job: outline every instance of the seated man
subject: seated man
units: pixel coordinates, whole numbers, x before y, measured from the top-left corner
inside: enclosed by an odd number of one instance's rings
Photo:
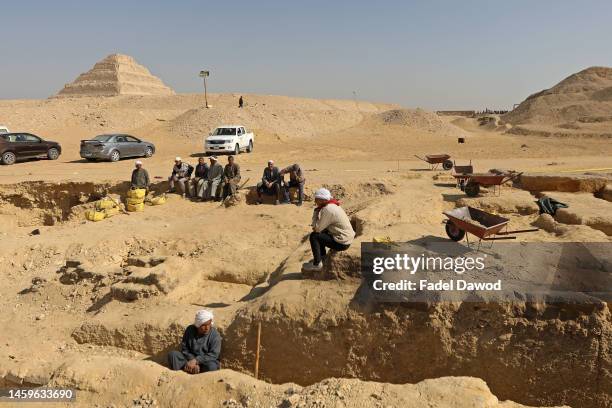
[[[138,160],[135,163],[135,168],[132,173],[131,178],[131,189],[149,189],[150,180],[148,172],[143,167],[142,161]]]
[[[257,188],[258,200],[258,204],[262,204],[262,194],[271,195],[275,196],[275,205],[278,205],[280,202],[280,195],[282,179],[278,167],[274,166],[274,161],[269,159],[268,165],[264,170],[263,174],[262,181],[258,183]]]
[[[237,186],[240,181],[241,177],[240,171],[240,167],[236,162],[235,164],[234,156],[228,156],[228,163],[224,168],[223,181],[224,185],[222,198],[224,199],[228,196],[234,196],[236,193]]]
[[[181,344],[181,351],[171,351],[168,356],[169,365],[172,370],[183,370],[188,373],[193,374],[204,372],[219,370],[219,361],[222,339],[215,327],[213,327],[213,313],[207,310],[201,310],[196,313],[194,324],[187,327],[183,336]]]
[[[285,201],[290,203],[290,193],[289,189],[293,187],[298,188],[298,201],[297,205],[301,206],[303,202],[304,189],[305,179],[303,172],[298,164],[294,164],[285,168],[280,171],[281,177],[285,175],[283,174],[289,173],[290,178],[288,183],[285,183],[284,188]]]
[[[208,173],[207,179],[202,185],[202,189],[198,191],[198,195],[199,194],[203,201],[221,198],[217,196],[217,191],[223,178],[223,167],[218,161],[216,156],[210,156],[210,167]]]
[[[184,163],[180,157],[175,157],[175,164],[172,173],[168,180],[169,180],[169,192],[175,192],[175,183],[178,184],[178,192],[181,196],[185,197],[186,187],[185,183],[189,180],[193,171],[193,166],[189,165],[188,163]]]
[[[208,175],[209,167],[206,162],[204,157],[200,157],[194,171],[194,178],[190,180],[191,186],[189,191],[194,193],[192,193],[193,197],[201,197],[199,192],[202,186],[206,180]]]
[[[304,264],[304,270],[311,271],[317,271],[322,269],[322,262],[326,255],[326,247],[338,251],[343,251],[348,249],[354,238],[355,234],[349,219],[337,200],[333,199],[330,192],[326,188],[321,188],[315,192],[314,198],[317,206],[314,211],[312,221],[313,232],[309,236],[314,261]]]

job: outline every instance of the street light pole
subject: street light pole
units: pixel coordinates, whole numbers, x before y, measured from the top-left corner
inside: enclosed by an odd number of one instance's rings
[[[207,88],[206,79],[210,74],[210,72],[206,70],[202,70],[201,72],[200,70],[199,76],[203,78],[204,83],[205,99],[206,108],[209,108],[209,105],[207,99]]]

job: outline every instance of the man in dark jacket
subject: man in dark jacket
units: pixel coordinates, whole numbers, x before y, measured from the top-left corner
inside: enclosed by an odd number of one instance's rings
[[[200,157],[194,171],[194,178],[190,180],[191,185],[190,190],[190,194],[193,196],[198,196],[199,198],[198,192],[201,188],[208,175],[209,167],[204,157]]]
[[[280,171],[281,176],[283,176],[289,172],[289,182],[284,184],[284,193],[286,202],[290,202],[290,193],[289,189],[293,187],[298,189],[298,201],[297,205],[301,206],[303,202],[305,177],[302,170],[298,164],[294,164],[285,168]]]
[[[241,179],[240,168],[239,164],[235,163],[234,156],[228,156],[228,164],[224,167],[223,180],[224,185],[222,198],[225,199],[228,195],[234,196],[236,193],[237,186]]]
[[[150,182],[149,173],[142,167],[143,165],[142,161],[139,160],[135,162],[135,168],[132,173],[131,178],[131,188],[136,189],[148,189]]]
[[[184,333],[181,343],[181,351],[171,351],[168,356],[169,367],[173,370],[183,370],[188,373],[193,374],[204,372],[219,370],[220,365],[219,361],[221,350],[222,339],[215,327],[213,327],[213,312],[206,310],[201,310],[196,313],[194,324],[187,327]]]
[[[281,188],[282,178],[278,167],[274,166],[274,161],[269,159],[268,165],[264,170],[262,178],[262,181],[258,183],[257,187],[258,199],[258,203],[261,204],[262,202],[262,194],[271,195],[276,196],[275,205],[278,205],[280,202]]]

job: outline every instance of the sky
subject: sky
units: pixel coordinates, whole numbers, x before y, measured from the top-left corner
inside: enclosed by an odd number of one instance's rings
[[[590,66],[612,66],[612,1],[519,0],[507,1],[383,1],[318,1],[247,1],[140,0],[70,1],[0,0],[0,99],[47,98],[109,54],[122,53],[130,55],[179,93],[203,92],[203,84],[197,73],[202,69],[210,69],[209,92],[253,93],[309,97],[368,100],[429,109],[504,109],[522,101],[528,95],[551,86],[573,73]]]

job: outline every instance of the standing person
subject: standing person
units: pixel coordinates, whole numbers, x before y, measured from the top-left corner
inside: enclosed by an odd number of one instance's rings
[[[257,188],[258,200],[258,204],[262,204],[262,194],[271,195],[275,195],[275,205],[280,204],[281,186],[282,180],[279,169],[278,167],[274,166],[274,161],[269,159],[268,165],[263,172],[262,181],[258,183]]]
[[[289,182],[284,184],[284,188],[285,202],[290,202],[290,193],[289,189],[293,187],[298,188],[298,201],[297,205],[301,207],[303,201],[305,178],[302,170],[298,164],[294,164],[285,168],[280,171],[281,177],[285,174],[289,173]]]
[[[240,168],[239,164],[235,163],[234,156],[228,156],[228,164],[225,165],[223,176],[223,181],[224,185],[222,198],[225,199],[228,195],[234,196],[236,193],[237,186],[241,179]]]
[[[180,157],[175,157],[175,164],[172,173],[168,180],[169,180],[169,192],[175,192],[175,183],[178,184],[178,192],[183,198],[185,195],[186,187],[186,183],[189,179],[193,171],[193,167],[187,163],[183,162]]]
[[[238,102],[239,106],[239,108],[243,108],[243,98],[241,95]]]
[[[210,167],[208,172],[208,176],[206,180],[202,186],[202,194],[201,196],[203,201],[211,200],[212,199],[217,200],[218,198],[217,191],[222,180],[224,171],[223,166],[219,163],[216,156],[210,156]]]
[[[209,168],[208,164],[206,162],[204,157],[200,157],[194,171],[194,177],[191,181],[190,194],[197,198],[202,196],[199,194],[201,187],[206,179],[207,179]]]
[[[315,202],[317,206],[313,212],[312,225],[313,230],[309,238],[314,261],[309,262],[304,265],[304,269],[308,271],[317,271],[322,269],[322,262],[326,255],[326,247],[338,251],[343,251],[349,248],[355,237],[355,233],[347,215],[341,207],[339,202],[333,198],[330,192],[326,188],[321,188],[315,192]]]
[[[196,314],[193,324],[188,326],[185,331],[181,343],[181,351],[170,351],[168,358],[169,365],[172,370],[182,370],[188,373],[193,374],[219,370],[220,364],[219,360],[221,351],[222,339],[215,327],[213,327],[213,321],[214,317],[212,312],[207,310],[200,310]]]
[[[131,189],[148,189],[150,184],[150,179],[147,170],[143,168],[143,163],[138,159],[135,163],[135,168],[132,173],[131,178]]]

